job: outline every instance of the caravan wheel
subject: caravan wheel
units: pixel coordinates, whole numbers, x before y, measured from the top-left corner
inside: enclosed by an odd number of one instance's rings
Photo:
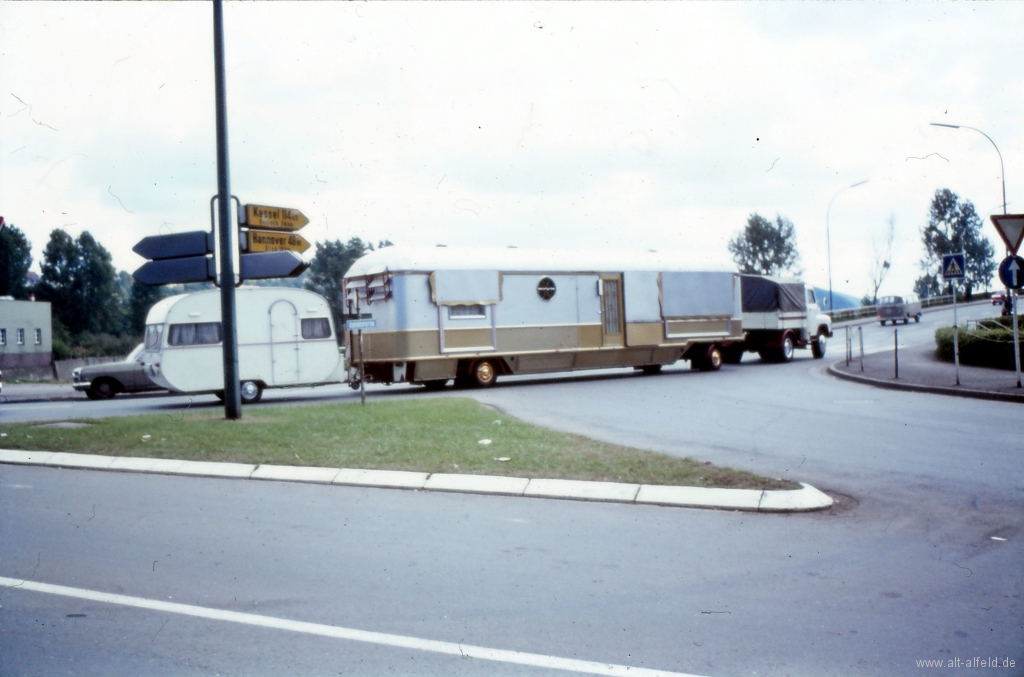
[[[490,360],[480,360],[473,365],[470,374],[470,382],[473,386],[484,388],[492,386],[497,380],[498,371],[494,363]]]
[[[250,381],[241,382],[240,391],[241,404],[254,404],[260,401],[262,396],[263,388],[258,382]]]

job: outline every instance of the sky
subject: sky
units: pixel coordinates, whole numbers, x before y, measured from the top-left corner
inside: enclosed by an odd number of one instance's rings
[[[309,241],[360,239],[414,245],[681,250],[692,260],[729,264],[728,242],[754,213],[793,221],[805,280],[825,288],[831,276],[835,290],[859,297],[870,290],[870,267],[891,218],[895,224],[895,251],[882,293],[908,292],[921,274],[921,234],[935,190],[948,188],[975,205],[1000,259],[1004,250],[987,216],[1002,211],[1000,159],[989,140],[973,130],[930,127],[931,121],[975,127],[991,137],[1003,155],[1009,212],[1024,213],[1024,51],[1024,2],[992,2],[366,3],[224,3],[231,192],[243,202],[300,209],[311,221],[300,233]],[[111,252],[116,268],[132,271],[144,262],[130,250],[142,236],[210,228],[210,198],[217,192],[211,3],[0,3],[0,213],[32,241],[35,271],[52,229],[91,233]]]

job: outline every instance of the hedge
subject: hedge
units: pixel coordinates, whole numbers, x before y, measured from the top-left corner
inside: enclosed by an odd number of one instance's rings
[[[961,364],[1012,370],[1016,369],[1013,351],[1013,335],[1011,317],[1000,317],[985,322],[985,328],[968,330],[962,328],[959,332],[959,358]],[[939,328],[935,334],[936,346],[935,355],[941,361],[954,362],[953,327]],[[1024,321],[1018,323],[1018,331],[1024,339]],[[1021,351],[1022,363],[1024,365],[1024,351]]]

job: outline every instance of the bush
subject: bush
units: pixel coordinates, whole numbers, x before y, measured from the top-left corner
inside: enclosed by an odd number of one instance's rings
[[[1010,317],[1002,317],[985,322],[985,328],[974,330],[959,330],[959,358],[961,364],[1012,370],[1016,369],[1013,351],[1013,332]],[[948,362],[954,362],[953,327],[937,329],[935,336],[936,344],[936,358]],[[1019,323],[1018,331],[1024,334],[1024,323]]]
[[[140,337],[128,335],[118,336],[104,333],[94,334],[86,332],[77,336],[74,345],[70,348],[71,356],[77,358],[107,356],[125,356],[141,341]]]

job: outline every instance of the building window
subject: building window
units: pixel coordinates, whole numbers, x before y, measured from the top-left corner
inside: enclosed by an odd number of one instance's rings
[[[34,331],[34,345],[42,345],[42,332],[41,328],[36,328]]]
[[[221,323],[217,322],[174,324],[170,325],[168,340],[168,345],[175,346],[206,345],[221,343],[222,339]]]
[[[485,306],[481,305],[461,305],[457,306],[448,306],[448,315],[449,319],[458,318],[486,318]]]
[[[23,328],[18,328],[16,332],[17,345],[25,345],[25,332]]]
[[[0,328],[0,346],[6,346],[7,342],[7,334],[5,328]]]
[[[550,300],[556,294],[556,289],[554,281],[549,277],[543,277],[538,284],[537,291],[539,297],[546,301]]]
[[[325,339],[331,337],[331,327],[328,318],[309,318],[301,320],[301,331],[303,339]]]

